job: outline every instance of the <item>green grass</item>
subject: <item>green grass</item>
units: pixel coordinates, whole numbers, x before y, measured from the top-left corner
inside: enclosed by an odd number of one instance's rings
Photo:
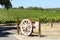
[[[18,9],[9,9],[8,11],[5,9],[0,9],[0,21],[4,21],[2,22],[7,21],[12,21],[10,20],[16,21],[16,19],[18,16],[20,20],[24,19],[28,19],[27,18],[35,21],[39,19],[40,18],[46,21],[47,20],[51,19],[52,18],[57,21],[59,21],[60,19],[60,12],[50,12],[38,10],[30,10]]]

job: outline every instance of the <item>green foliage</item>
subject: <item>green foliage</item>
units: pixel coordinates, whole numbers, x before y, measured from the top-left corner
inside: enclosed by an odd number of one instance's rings
[[[45,10],[41,7],[28,7],[25,9],[37,10]]]
[[[0,25],[2,22],[3,21],[0,21]]]
[[[2,22],[11,21],[16,21],[19,16],[20,21],[21,20],[26,19],[30,19],[34,21],[40,20],[39,19],[39,17],[41,21],[45,23],[45,22],[49,22],[50,21],[51,22],[52,17],[55,23],[56,22],[60,22],[60,12],[51,12],[38,10],[34,10],[22,9],[9,9],[8,11],[4,9],[0,9],[0,19]]]
[[[17,9],[24,9],[24,7],[22,6]]]
[[[10,0],[0,0],[0,4],[6,8],[7,8],[7,10],[11,7],[12,7]]]
[[[6,21],[3,23],[16,23],[16,21]]]

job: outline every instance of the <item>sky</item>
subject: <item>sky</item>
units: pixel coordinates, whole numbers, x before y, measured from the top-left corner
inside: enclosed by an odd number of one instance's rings
[[[23,6],[24,8],[29,7],[33,6],[31,7],[36,7],[49,8],[60,8],[60,0],[12,0],[11,2],[13,7],[19,8],[17,7]],[[0,4],[0,9],[2,7]]]

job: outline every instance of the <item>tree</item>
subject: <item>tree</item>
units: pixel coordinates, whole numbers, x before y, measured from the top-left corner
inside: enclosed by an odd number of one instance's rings
[[[18,8],[20,9],[24,9],[24,7],[22,6],[20,7]]]
[[[38,10],[44,10],[44,8],[40,7],[29,7],[26,9]]]
[[[11,0],[0,0],[0,4],[6,8],[7,10],[12,7],[12,5],[10,1]]]

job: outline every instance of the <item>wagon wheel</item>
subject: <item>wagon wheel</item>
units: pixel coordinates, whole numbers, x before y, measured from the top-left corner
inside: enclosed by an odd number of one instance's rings
[[[26,19],[22,20],[22,21],[20,25],[21,33],[24,35],[30,35],[32,32],[32,22],[30,20]]]

